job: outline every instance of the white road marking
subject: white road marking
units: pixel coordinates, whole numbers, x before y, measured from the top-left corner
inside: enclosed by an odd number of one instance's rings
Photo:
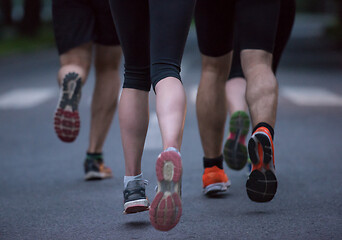
[[[162,140],[159,128],[158,120],[156,112],[151,112],[150,115],[148,131],[146,138],[144,150],[145,149],[151,150],[158,149],[162,150]]]
[[[23,89],[16,89],[6,93],[0,96],[0,109],[25,109],[35,107],[52,98],[56,96],[57,94],[56,89],[54,88],[27,88]]]
[[[295,87],[285,86],[280,88],[280,94],[295,104],[299,106],[318,106],[316,107],[325,106],[342,106],[342,96],[334,93],[326,89],[317,87]],[[188,99],[191,104],[195,104],[197,95],[198,85],[192,85],[188,91]]]
[[[282,97],[283,96],[289,100],[297,105],[302,106],[342,106],[342,97],[328,90],[323,88],[313,87],[283,87],[279,90],[281,90]]]

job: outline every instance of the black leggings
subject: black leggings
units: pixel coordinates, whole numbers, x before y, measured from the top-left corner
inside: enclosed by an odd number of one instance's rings
[[[145,91],[149,91],[152,82],[154,90],[157,83],[161,80],[167,77],[174,77],[180,80],[180,71],[181,61],[187,37],[196,0],[110,0],[111,10],[125,59],[125,71],[124,88],[132,88]]]

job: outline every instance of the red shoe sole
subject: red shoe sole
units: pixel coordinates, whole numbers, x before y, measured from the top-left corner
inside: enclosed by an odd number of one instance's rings
[[[54,128],[56,133],[60,140],[64,141],[65,142],[72,142],[75,140],[79,133],[80,127],[80,119],[78,111],[73,112],[64,110],[62,108],[58,108],[56,111],[54,118]]]
[[[158,157],[156,165],[156,171],[158,182],[158,192],[155,197],[151,205],[149,214],[151,223],[157,230],[164,231],[168,231],[175,227],[178,223],[180,219],[182,212],[182,206],[180,193],[181,187],[182,165],[181,159],[178,153],[173,151],[164,152]]]

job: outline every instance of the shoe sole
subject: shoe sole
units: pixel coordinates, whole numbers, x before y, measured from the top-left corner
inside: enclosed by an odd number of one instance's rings
[[[54,128],[56,133],[60,140],[67,142],[73,142],[78,135],[80,128],[80,119],[78,111],[78,106],[80,98],[81,84],[82,86],[81,78],[78,78],[78,75],[74,73],[69,73],[63,81],[62,90],[54,117]]]
[[[149,210],[149,203],[147,199],[141,199],[137,200],[131,201],[125,203],[124,206],[124,214],[131,214],[145,211]]]
[[[85,179],[86,181],[99,180],[110,178],[113,176],[110,174],[100,173],[102,172],[89,171],[89,172],[85,174]]]
[[[245,145],[240,143],[239,140],[242,135],[246,136],[249,130],[250,121],[249,117],[246,113],[241,111],[236,113],[238,114],[233,114],[233,115],[230,121],[230,132],[235,134],[235,139],[227,139],[224,145],[224,149],[223,154],[228,167],[234,170],[240,170],[246,165],[247,159],[247,149]]]
[[[211,184],[207,186],[203,189],[203,193],[206,195],[213,195],[225,192],[227,191],[231,184],[231,182],[229,181],[225,183],[223,182],[221,183],[217,183]]]
[[[156,173],[158,181],[158,191],[151,205],[149,214],[151,223],[157,230],[163,231],[167,231],[171,229],[176,226],[180,219],[182,212],[182,206],[180,193],[181,188],[182,164],[181,159],[178,153],[173,151],[168,151],[160,154],[157,160],[156,165]]]
[[[251,172],[248,179],[246,183],[246,188],[248,196],[252,201],[259,202],[266,202],[271,201],[274,197],[276,193],[277,189],[277,180],[274,171],[272,156],[273,156],[272,148],[270,140],[267,134],[261,132],[253,135],[248,144],[248,149],[251,161],[255,165],[260,164],[260,161],[262,161],[261,167]],[[259,159],[258,148],[258,143],[260,143],[263,149],[263,159]]]

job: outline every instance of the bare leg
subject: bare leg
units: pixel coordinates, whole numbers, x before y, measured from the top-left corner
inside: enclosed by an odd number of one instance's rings
[[[245,138],[248,132],[250,123],[249,117],[246,113],[247,109],[247,105],[245,96],[246,90],[246,79],[239,77],[234,78],[226,82],[226,93],[228,109],[230,117],[229,126],[229,135],[224,145],[224,149],[223,153],[225,161],[230,168],[236,170],[241,170],[245,165],[247,161],[247,149],[245,145]]]
[[[222,154],[222,144],[224,133],[224,129],[227,112],[225,90],[225,85],[230,69],[230,64],[232,52],[221,57],[217,57],[215,58],[202,55],[202,75],[197,95],[196,106],[198,122],[202,145],[204,152],[205,158],[216,158]]]
[[[135,176],[141,173],[141,160],[148,126],[149,118],[149,111],[148,100],[149,92],[134,89],[124,88],[120,99],[119,106],[119,116],[121,135],[123,148],[124,152],[125,162],[125,176]]]
[[[186,109],[186,97],[184,89],[182,83],[177,79],[173,77],[169,77],[160,81],[156,86],[156,109],[160,128],[163,142],[163,148],[174,147],[179,150],[181,146],[185,119]]]
[[[237,78],[233,78],[226,82],[225,86],[227,102],[228,111],[230,116],[235,112],[238,111],[247,111],[247,106],[245,94],[246,94],[246,88],[247,84],[245,79],[240,77],[235,77]]]
[[[278,84],[271,67],[272,61],[272,54],[266,52],[261,50],[245,50],[241,52],[242,66],[245,75],[247,79],[247,90],[246,94],[253,125],[253,127],[260,123],[264,125],[269,124],[264,127],[259,127],[249,140],[248,147],[249,154],[252,164],[252,170],[246,183],[246,187],[247,193],[250,199],[257,202],[267,202],[272,200],[277,190],[277,181],[274,170],[274,149],[271,129],[274,128],[276,118],[278,91]]]
[[[116,109],[120,84],[119,70],[121,55],[121,48],[118,46],[105,46],[97,45],[95,58],[96,78],[95,86],[93,94],[91,109],[91,118],[90,135],[88,151],[90,153],[101,153],[102,151],[103,145],[109,129]]]
[[[274,128],[276,119],[277,106],[278,96],[278,84],[274,74],[272,70],[272,54],[266,52],[262,50],[243,50],[241,53],[242,64],[243,70],[247,80],[247,85],[246,96],[251,116],[253,127],[257,124],[261,122],[266,122]]]
[[[81,89],[87,78],[91,61],[91,42],[72,49],[60,56],[61,67],[58,73],[58,82],[61,87],[60,90],[60,96],[54,118],[54,127],[57,135],[63,142],[71,142],[75,140],[78,135],[80,127],[80,120],[78,110],[78,106],[81,95]]]
[[[59,85],[61,85],[63,81],[63,80],[67,74],[73,72],[77,73],[82,80],[83,85],[84,84],[88,75],[91,63],[92,48],[92,44],[91,43],[87,43],[72,49],[67,52],[60,55],[60,61],[61,67],[58,73],[58,81]]]

